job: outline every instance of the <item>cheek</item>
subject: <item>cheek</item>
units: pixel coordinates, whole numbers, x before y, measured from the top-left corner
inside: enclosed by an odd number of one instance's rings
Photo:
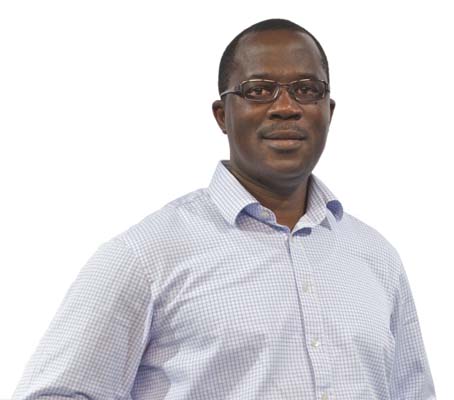
[[[235,135],[241,136],[254,134],[258,128],[263,122],[266,117],[266,109],[257,104],[250,104],[235,96],[227,105],[225,122],[227,131]]]
[[[306,111],[305,117],[307,121],[307,127],[312,130],[315,135],[320,136],[325,136],[329,128],[330,120],[330,115],[329,108],[323,107],[315,107],[311,109],[308,108]]]

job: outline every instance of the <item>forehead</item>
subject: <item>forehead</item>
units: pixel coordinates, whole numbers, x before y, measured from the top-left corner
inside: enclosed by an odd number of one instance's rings
[[[232,80],[239,81],[256,77],[265,77],[272,79],[284,81],[296,79],[306,76],[313,76],[319,79],[327,79],[326,75],[321,63],[321,54],[312,38],[303,32],[284,30],[276,30],[248,33],[240,39],[235,54],[235,66],[231,76]]]

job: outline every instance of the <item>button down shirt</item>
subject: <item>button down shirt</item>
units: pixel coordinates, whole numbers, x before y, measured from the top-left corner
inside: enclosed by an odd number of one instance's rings
[[[435,399],[435,393],[409,283],[399,255],[389,242],[374,229],[345,212],[342,205],[320,179],[312,174],[309,180],[306,212],[292,229],[277,223],[273,211],[262,206],[219,161],[209,186],[180,197],[99,246],[73,282],[49,327],[27,365],[12,399],[84,399],[211,400],[215,399],[294,400],[308,399],[327,400],[422,400]]]

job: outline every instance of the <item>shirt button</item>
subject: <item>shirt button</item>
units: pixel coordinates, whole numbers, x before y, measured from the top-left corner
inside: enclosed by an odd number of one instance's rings
[[[312,339],[311,343],[312,347],[316,348],[320,346],[320,341],[317,339]]]
[[[306,293],[310,291],[310,283],[306,282],[304,282],[303,285],[303,292]]]
[[[267,218],[271,215],[270,214],[268,211],[264,210],[262,211],[261,211],[260,215],[262,216],[260,217]]]
[[[321,397],[321,400],[328,400],[328,394],[325,392],[324,392]]]

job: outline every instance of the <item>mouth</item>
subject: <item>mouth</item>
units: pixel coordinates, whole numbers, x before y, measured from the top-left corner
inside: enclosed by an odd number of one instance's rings
[[[289,141],[301,141],[306,140],[306,136],[303,134],[297,131],[274,131],[269,134],[263,136],[263,139],[265,140],[280,141],[278,140]]]
[[[303,135],[297,132],[283,131],[277,132],[275,131],[265,137],[263,137],[264,141],[268,146],[277,151],[288,151],[295,150],[301,147],[307,138]]]

